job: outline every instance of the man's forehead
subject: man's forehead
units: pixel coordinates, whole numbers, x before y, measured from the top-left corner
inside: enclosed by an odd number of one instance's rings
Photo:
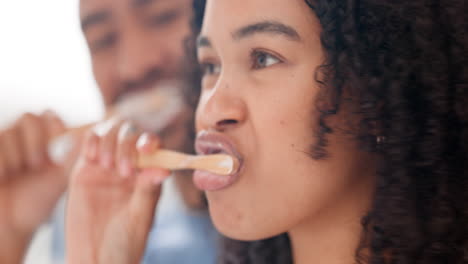
[[[121,0],[80,0],[80,14],[81,18],[92,13],[104,10],[109,10],[112,6],[112,5]],[[125,0],[123,1],[127,1],[129,0]]]
[[[141,11],[146,9],[155,11],[155,8],[169,8],[181,7],[190,8],[190,0],[80,0],[80,14],[81,26],[84,31],[90,26],[93,25],[106,23],[113,20],[113,16],[126,13],[126,12]]]
[[[100,10],[107,9],[111,9],[114,7],[119,6],[129,8],[133,7],[137,8],[139,7],[143,7],[150,4],[157,3],[163,4],[164,2],[168,2],[177,5],[185,6],[189,7],[190,0],[80,0],[80,10],[81,16],[89,14]]]
[[[179,2],[184,3],[186,1],[174,0],[80,0],[80,11],[83,13],[87,13],[95,11],[97,9],[107,8],[111,8],[114,5],[124,5],[129,8],[132,7],[136,7],[143,6],[147,5],[151,3],[168,1]]]

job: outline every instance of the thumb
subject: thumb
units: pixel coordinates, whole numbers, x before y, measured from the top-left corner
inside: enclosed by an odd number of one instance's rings
[[[66,130],[65,125],[55,112],[48,110],[41,114],[41,117],[44,121],[45,126],[47,135],[47,151],[49,158],[51,162],[57,165],[61,165],[70,151],[71,147],[73,144],[73,139],[68,135],[63,135]]]
[[[136,178],[135,190],[134,190],[131,201],[130,212],[132,216],[137,218],[140,225],[147,226],[147,227],[151,226],[154,214],[154,210],[156,206],[160,196],[161,192],[162,182],[166,179],[171,175],[170,171],[163,169],[145,169],[139,172]]]
[[[49,139],[56,137],[62,134],[66,131],[66,127],[64,123],[60,118],[55,112],[51,110],[46,110],[48,111],[43,112],[41,116],[45,121],[46,122],[47,134]]]

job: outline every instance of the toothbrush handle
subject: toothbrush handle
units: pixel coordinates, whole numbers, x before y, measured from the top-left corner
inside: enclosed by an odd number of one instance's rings
[[[159,167],[174,170],[192,169],[208,171],[220,175],[228,175],[236,169],[236,163],[234,158],[225,154],[219,154],[199,156],[185,154],[169,150],[159,150],[153,154],[140,156],[138,162],[138,167],[143,168]]]

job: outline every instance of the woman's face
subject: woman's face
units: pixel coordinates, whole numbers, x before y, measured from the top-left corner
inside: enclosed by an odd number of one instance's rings
[[[210,213],[217,229],[229,237],[244,240],[261,239],[289,231],[302,224],[313,222],[323,216],[339,217],[353,205],[347,205],[361,199],[369,189],[369,169],[364,162],[370,163],[365,153],[359,152],[353,141],[336,133],[328,136],[329,144],[327,148],[330,157],[325,160],[313,160],[310,156],[311,147],[315,141],[314,130],[319,117],[314,104],[319,88],[314,76],[317,67],[323,63],[324,55],[320,40],[321,27],[313,12],[303,0],[208,0],[202,29],[197,42],[198,59],[203,68],[202,92],[196,115],[196,128],[199,133],[198,152],[203,154],[222,151],[240,156],[241,170],[233,176],[216,176],[196,172],[194,179],[196,185],[206,190]],[[331,119],[331,123],[340,123],[338,116]],[[222,148],[217,150],[206,148],[210,145]]]

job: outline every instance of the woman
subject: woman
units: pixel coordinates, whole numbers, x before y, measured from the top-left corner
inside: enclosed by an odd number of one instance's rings
[[[201,154],[225,152],[239,159],[241,166],[236,173],[225,178],[199,171],[194,174],[194,183],[206,192],[211,216],[217,229],[232,240],[226,240],[221,263],[464,263],[468,262],[467,197],[468,115],[467,22],[464,16],[468,10],[462,1],[352,1],[258,0],[242,1],[212,0],[195,2],[195,28],[197,56],[201,69],[201,93],[196,115],[197,151]],[[90,133],[80,166],[75,169],[68,205],[68,263],[137,263],[140,259],[162,181],[170,174],[163,169],[135,170],[133,163],[138,152],[152,152],[161,146],[159,140],[150,135],[140,135],[126,126],[115,126],[103,137]]]

